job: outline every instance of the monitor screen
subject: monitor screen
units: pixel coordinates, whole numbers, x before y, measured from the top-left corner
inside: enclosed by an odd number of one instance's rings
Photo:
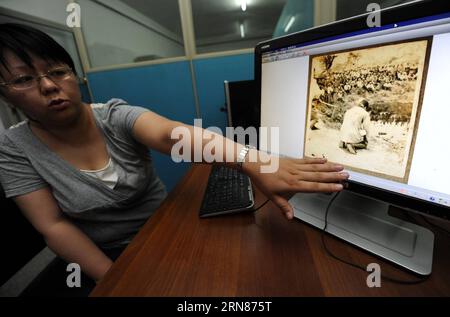
[[[259,45],[259,54],[261,89],[261,127],[279,127],[278,154],[293,157],[325,157],[330,161],[344,165],[351,176],[351,181],[383,190],[433,203],[442,207],[450,207],[450,148],[448,139],[450,135],[450,100],[449,96],[450,70],[450,14],[441,14],[413,20],[405,20],[375,28],[370,28],[305,43],[301,34],[290,36],[285,47],[272,48],[270,41]],[[278,141],[260,137],[260,150],[273,152],[272,143]],[[298,39],[298,43],[293,43],[291,39]]]
[[[256,105],[255,90],[255,80],[247,80],[243,81],[227,82],[226,93],[228,96],[227,105],[227,109],[230,113],[229,119],[231,119],[228,126],[235,127],[241,127],[245,128],[252,127],[259,128],[260,120],[260,111],[259,106]]]
[[[225,82],[225,90],[228,118],[228,126],[235,128],[241,127],[242,129],[255,128],[256,136],[257,138],[260,125],[260,107],[255,97],[256,95],[256,85],[254,80],[246,80],[244,81]],[[248,136],[246,136],[245,144],[255,143],[251,145],[257,146],[258,140],[250,140]],[[236,135],[234,140],[238,141]]]

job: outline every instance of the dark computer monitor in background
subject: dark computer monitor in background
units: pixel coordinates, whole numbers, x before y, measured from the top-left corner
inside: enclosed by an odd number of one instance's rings
[[[257,101],[257,96],[256,85],[254,80],[247,80],[243,81],[225,81],[224,84],[226,103],[228,122],[228,126],[235,128],[240,127],[247,129],[251,127],[255,128],[258,136],[260,124],[260,107]],[[248,138],[245,143],[249,143]],[[252,145],[257,146],[257,144],[253,144]]]
[[[447,165],[450,160],[450,148],[447,144],[450,133],[450,100],[447,95],[450,74],[450,2],[425,0],[390,8],[380,12],[382,26],[368,27],[368,15],[364,15],[257,44],[255,52],[255,76],[258,102],[261,106],[261,127],[279,127],[279,140],[266,140],[260,137],[260,150],[271,151],[273,142],[278,142],[280,155],[295,157],[326,157],[330,161],[344,165],[350,174],[349,190],[342,192],[331,205],[329,195],[297,194],[290,201],[295,210],[295,217],[321,229],[325,227],[326,206],[331,206],[329,210],[327,232],[419,274],[426,275],[431,274],[434,236],[430,230],[388,215],[389,205],[395,205],[427,216],[431,215],[445,219],[450,219],[450,170]]]

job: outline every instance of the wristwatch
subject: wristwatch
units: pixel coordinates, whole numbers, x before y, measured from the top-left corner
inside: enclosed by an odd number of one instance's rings
[[[244,145],[246,146],[242,148],[238,156],[237,160],[237,164],[240,170],[242,170],[243,166],[243,164],[248,154],[248,153],[251,149],[255,149],[255,147],[250,145]]]

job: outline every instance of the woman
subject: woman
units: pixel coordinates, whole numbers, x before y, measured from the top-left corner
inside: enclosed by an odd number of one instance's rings
[[[82,102],[72,60],[66,51],[47,35],[30,27],[14,24],[2,24],[0,28],[0,93],[2,98],[11,105],[20,109],[29,119],[4,132],[0,137],[0,180],[7,196],[13,198],[25,216],[44,237],[49,247],[66,261],[79,264],[84,272],[96,281],[100,281],[112,264],[111,250],[124,248],[166,196],[165,189],[154,170],[147,149],[153,149],[169,155],[176,140],[171,139],[171,130],[181,126],[193,132],[196,128],[164,118],[144,108],[128,106],[123,100],[114,99],[105,104],[86,104]],[[342,167],[319,160],[280,159],[278,172],[269,174],[260,173],[261,161],[250,162],[248,156],[240,168],[250,176],[254,184],[274,202],[289,219],[293,217],[293,211],[287,200],[294,192],[334,192],[342,190],[341,182],[348,178]],[[227,165],[238,168],[237,157],[243,146],[226,139],[226,151],[234,150],[235,155]],[[208,140],[200,140],[204,146]]]

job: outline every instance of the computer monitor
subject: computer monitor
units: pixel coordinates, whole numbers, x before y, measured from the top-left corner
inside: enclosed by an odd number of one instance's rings
[[[260,107],[256,97],[256,82],[253,80],[246,80],[242,81],[225,81],[224,86],[228,119],[228,126],[235,128],[239,127],[244,129],[255,128],[257,139],[259,135],[260,119]],[[257,147],[258,140],[251,140],[246,136],[245,144],[253,142],[253,146]]]
[[[255,51],[255,78],[258,88],[258,102],[261,106],[261,127],[279,127],[279,140],[260,139],[260,150],[271,151],[273,142],[279,142],[279,154],[292,157],[325,157],[330,161],[344,165],[350,174],[349,189],[340,194],[330,210],[326,231],[419,274],[431,274],[434,235],[427,229],[387,215],[389,204],[399,206],[413,211],[448,219],[450,215],[450,150],[448,139],[450,135],[450,100],[448,96],[450,71],[450,1],[420,1],[380,11],[381,25],[376,27],[367,26],[375,13],[370,13],[257,44]],[[325,214],[330,197],[325,195],[298,194],[291,199],[296,217],[317,227],[324,228]]]

